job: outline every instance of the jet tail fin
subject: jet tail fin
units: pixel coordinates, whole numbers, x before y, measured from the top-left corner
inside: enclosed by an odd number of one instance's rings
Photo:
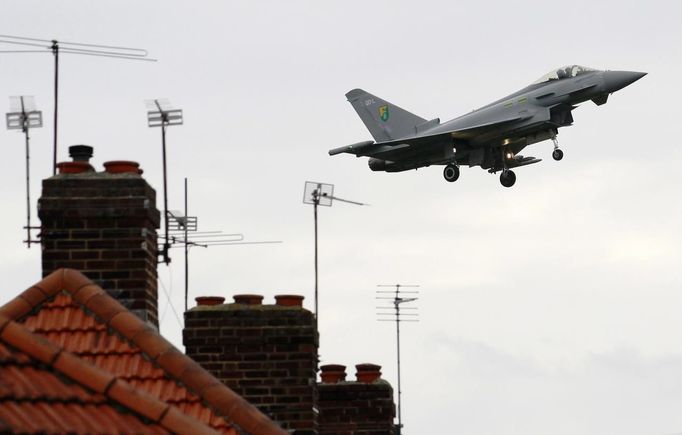
[[[377,142],[389,141],[412,135],[416,132],[415,127],[426,122],[426,120],[367,92],[361,89],[353,89],[345,95],[373,137]]]

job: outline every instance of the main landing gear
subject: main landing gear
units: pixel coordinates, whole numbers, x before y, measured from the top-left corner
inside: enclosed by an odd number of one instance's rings
[[[512,187],[515,183],[516,179],[516,175],[515,174],[512,170],[508,169],[504,169],[501,174],[500,177],[500,183],[505,187]]]
[[[446,181],[450,182],[454,182],[458,179],[460,174],[460,170],[458,166],[454,164],[450,163],[451,164],[446,165],[443,171],[443,175]]]
[[[555,135],[553,135],[552,138],[554,145],[554,150],[552,153],[552,158],[556,161],[560,161],[563,157],[563,152],[560,148],[559,150],[558,140],[557,140]]]

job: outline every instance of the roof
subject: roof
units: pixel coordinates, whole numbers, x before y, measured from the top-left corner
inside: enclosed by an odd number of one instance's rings
[[[24,326],[0,314],[0,433],[43,433],[193,433],[212,434],[217,432],[195,419],[184,414],[176,408],[146,393],[139,392],[135,387],[106,371],[96,368],[42,337],[31,332]]]
[[[70,359],[90,368],[82,373],[91,373],[94,366],[116,382],[126,384],[137,394],[148,395],[178,411],[218,431],[229,433],[234,430],[223,416],[250,434],[282,434],[286,433],[263,414],[159,335],[155,328],[142,321],[82,274],[71,269],[59,269],[0,308],[0,316],[24,323],[26,329],[42,337],[42,342],[48,343],[62,353],[72,355]],[[31,354],[36,349],[18,349],[41,362],[50,364],[49,369],[72,379],[71,375],[61,372],[52,359],[40,359]],[[101,392],[86,383],[85,386],[96,392]],[[0,342],[5,338],[2,332]],[[87,377],[83,382],[93,380]]]

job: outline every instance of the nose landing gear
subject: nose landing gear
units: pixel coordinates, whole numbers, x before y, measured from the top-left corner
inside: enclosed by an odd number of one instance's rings
[[[558,140],[557,140],[555,135],[552,135],[552,140],[554,144],[554,150],[552,153],[552,158],[556,161],[560,161],[563,157],[563,152],[560,148],[559,150]]]

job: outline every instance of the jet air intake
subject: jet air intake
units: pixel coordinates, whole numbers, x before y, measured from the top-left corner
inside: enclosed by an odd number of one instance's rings
[[[393,162],[387,161],[382,159],[374,158],[370,158],[368,162],[369,168],[373,171],[383,171],[387,170],[387,167],[391,165]]]

